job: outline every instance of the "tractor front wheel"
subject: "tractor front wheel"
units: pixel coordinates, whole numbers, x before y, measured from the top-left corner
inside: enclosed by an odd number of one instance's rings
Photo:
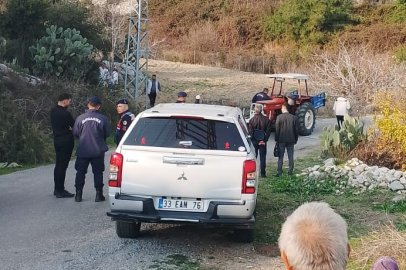
[[[299,135],[304,136],[306,136],[311,135],[314,129],[316,120],[316,116],[315,111],[313,105],[309,102],[304,102],[306,103],[302,103],[296,111],[296,123]]]

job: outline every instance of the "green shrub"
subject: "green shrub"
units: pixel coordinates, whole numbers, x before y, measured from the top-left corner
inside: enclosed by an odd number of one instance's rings
[[[18,62],[17,58],[13,58],[11,62],[6,62],[8,61],[3,62],[9,67],[7,68],[11,68],[13,71],[26,74],[29,74],[29,69],[27,68],[23,68]]]
[[[0,126],[0,162],[13,162],[31,164],[37,164],[51,161],[53,157],[53,151],[48,129],[41,126],[40,122],[33,121],[32,114],[29,118],[29,112],[21,110],[16,104],[16,101],[8,94],[4,85],[0,83],[0,120],[2,124]]]
[[[406,48],[404,45],[393,50],[392,54],[392,58],[394,58],[397,63],[402,63],[406,61]]]
[[[405,0],[398,0],[396,3],[392,4],[392,3],[388,5],[393,5],[393,6],[390,11],[390,12],[387,17],[388,22],[397,23],[405,22],[406,20],[406,7]]]
[[[345,25],[352,23],[350,15],[352,4],[350,0],[288,0],[282,2],[280,7],[275,12],[266,19],[265,28],[269,38],[281,41],[287,38],[296,42],[319,44],[324,44],[328,39],[330,33],[334,33],[343,29]]]

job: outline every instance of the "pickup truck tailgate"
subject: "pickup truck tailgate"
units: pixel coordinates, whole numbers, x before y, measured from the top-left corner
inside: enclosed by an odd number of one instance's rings
[[[173,149],[167,148],[162,151],[150,151],[144,148],[135,147],[134,149],[127,148],[122,149],[123,159],[123,171],[121,187],[121,192],[125,194],[136,195],[193,198],[241,199],[243,164],[246,159],[246,152],[230,151],[221,151],[199,150],[191,154],[178,149]]]

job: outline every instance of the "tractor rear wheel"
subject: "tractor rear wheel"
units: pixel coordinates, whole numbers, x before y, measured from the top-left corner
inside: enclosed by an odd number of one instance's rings
[[[315,111],[313,105],[309,102],[305,102],[300,105],[296,111],[296,122],[299,135],[304,136],[306,136],[311,135],[314,129],[316,120],[316,116]]]

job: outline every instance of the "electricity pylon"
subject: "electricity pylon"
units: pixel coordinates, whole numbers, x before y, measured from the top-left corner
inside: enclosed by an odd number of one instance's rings
[[[148,15],[148,0],[131,0],[131,7],[127,40],[126,61],[125,83],[124,88],[124,95],[134,98],[135,104],[137,104],[141,88],[144,87],[148,77],[148,56],[149,52],[148,43],[149,22]]]

